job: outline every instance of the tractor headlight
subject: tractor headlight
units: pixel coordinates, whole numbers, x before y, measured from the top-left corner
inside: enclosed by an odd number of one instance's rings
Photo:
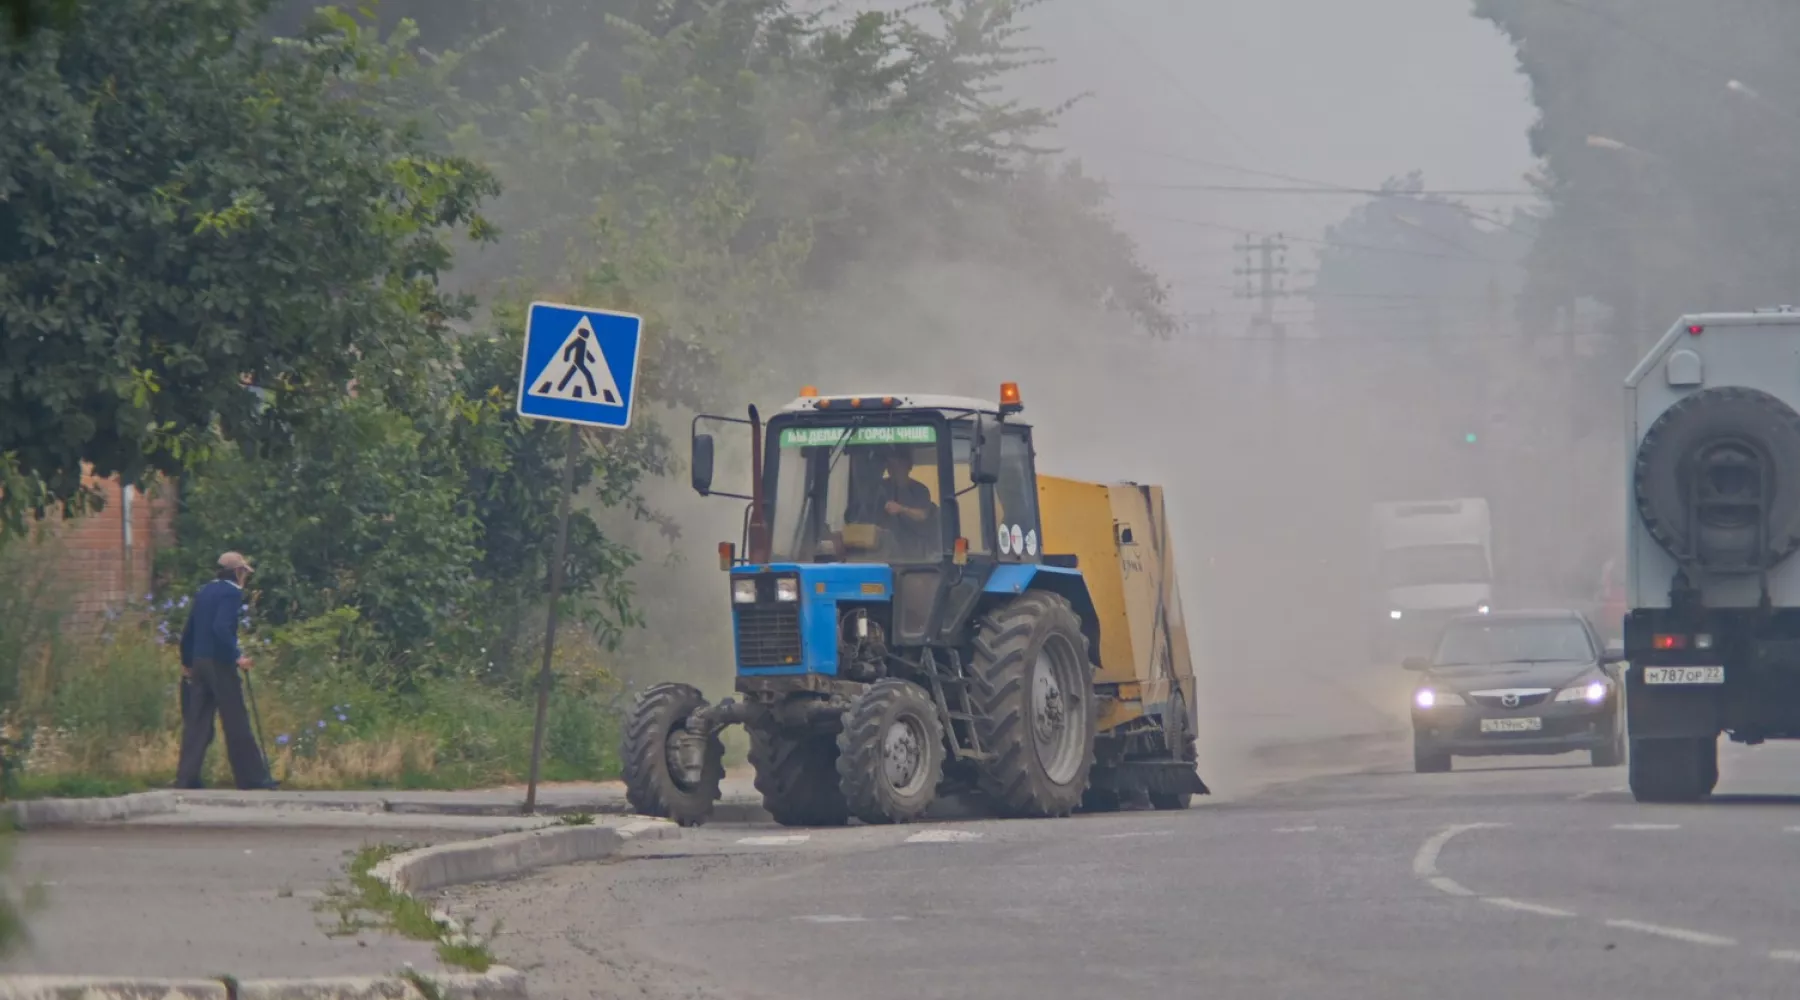
[[[735,604],[750,604],[756,602],[756,582],[754,578],[744,577],[734,579],[732,583],[732,599]]]
[[[775,580],[775,597],[778,602],[793,602],[798,600],[799,586],[799,580],[794,577],[780,577]]]

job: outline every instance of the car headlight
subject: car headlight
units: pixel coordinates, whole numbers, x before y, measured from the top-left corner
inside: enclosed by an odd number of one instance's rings
[[[1390,610],[1389,617],[1392,620],[1399,620],[1404,616],[1401,610]]]
[[[797,602],[799,590],[799,582],[797,578],[791,577],[778,577],[775,582],[775,597],[778,602]]]
[[[1476,610],[1478,614],[1485,615],[1490,614],[1490,606],[1486,604],[1480,604]]]
[[[1555,702],[1564,702],[1585,701],[1591,704],[1599,704],[1604,701],[1609,691],[1609,685],[1605,680],[1595,679],[1589,682],[1560,690],[1555,697]]]
[[[745,577],[734,579],[732,585],[732,597],[734,604],[747,604],[754,603],[756,599],[756,582],[754,578]]]
[[[1422,709],[1430,709],[1434,707],[1449,707],[1462,706],[1466,704],[1464,700],[1460,695],[1450,692],[1438,692],[1428,688],[1417,690],[1414,697],[1415,705]]]

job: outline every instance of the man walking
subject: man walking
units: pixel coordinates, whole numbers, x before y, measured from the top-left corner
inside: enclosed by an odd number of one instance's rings
[[[227,755],[239,790],[276,788],[253,732],[244,699],[240,671],[250,670],[251,660],[240,651],[237,630],[244,603],[243,589],[253,569],[240,553],[228,552],[219,557],[216,579],[203,586],[194,598],[181,640],[181,663],[190,688],[184,701],[184,724],[176,787],[190,789],[200,788],[204,759],[212,739],[215,711],[223,728]]]

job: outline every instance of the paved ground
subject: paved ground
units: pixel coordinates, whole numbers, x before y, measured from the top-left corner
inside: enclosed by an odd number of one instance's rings
[[[374,816],[294,810],[238,809],[196,809],[104,827],[49,830],[24,834],[16,868],[27,877],[46,885],[49,909],[32,917],[33,949],[0,965],[0,973],[178,976],[234,975],[243,978],[381,974],[410,963],[420,969],[439,969],[433,946],[371,931],[342,937],[343,923],[327,897],[334,884],[342,882],[348,860],[363,845],[383,843],[425,844],[520,829],[526,822],[465,817]]]
[[[1719,798],[1701,806],[1637,806],[1623,790],[1624,770],[1581,767],[1578,758],[1491,760],[1439,776],[1398,771],[1300,782],[1178,813],[1136,813],[1034,822],[974,822],[907,827],[793,831],[746,825],[712,825],[681,841],[633,848],[639,857],[542,873],[513,883],[457,889],[446,897],[453,909],[504,922],[495,947],[502,960],[530,972],[534,998],[571,997],[914,1000],[918,997],[1051,1000],[1100,997],[1562,998],[1792,997],[1800,970],[1800,919],[1792,875],[1800,824],[1800,746],[1726,747]]]

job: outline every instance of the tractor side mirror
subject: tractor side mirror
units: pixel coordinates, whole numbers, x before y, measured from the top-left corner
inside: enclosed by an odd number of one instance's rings
[[[1402,662],[1402,669],[1413,672],[1420,672],[1428,670],[1430,665],[1426,658],[1417,656],[1410,656],[1404,658]]]
[[[1001,468],[1001,422],[995,417],[981,413],[976,419],[976,433],[971,452],[971,481],[977,485],[990,485],[998,482]]]
[[[714,440],[712,435],[695,433],[692,438],[691,447],[691,483],[694,490],[702,496],[710,495],[714,472]]]

